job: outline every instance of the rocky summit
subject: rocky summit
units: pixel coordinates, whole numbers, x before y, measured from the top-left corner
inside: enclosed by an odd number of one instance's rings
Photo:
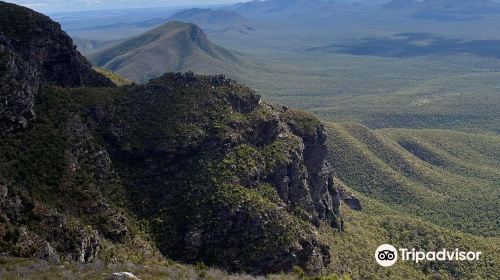
[[[30,10],[1,2],[0,7],[1,77],[0,156],[0,248],[3,255],[61,261],[94,262],[98,260],[116,262],[158,257],[189,263],[202,262],[231,270],[263,274],[290,270],[297,265],[310,272],[320,272],[330,262],[330,248],[318,239],[317,229],[322,223],[340,231],[339,195],[333,183],[332,171],[326,160],[327,150],[325,129],[318,119],[306,113],[263,101],[254,91],[223,76],[198,76],[191,73],[168,73],[143,85],[114,87],[111,81],[95,72],[56,23]]]

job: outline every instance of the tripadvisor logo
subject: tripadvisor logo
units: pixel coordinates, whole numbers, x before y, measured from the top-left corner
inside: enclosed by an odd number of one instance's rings
[[[399,248],[399,251],[393,246],[389,244],[380,245],[375,252],[375,258],[378,264],[385,267],[389,267],[395,264],[399,258],[403,261],[412,261],[416,263],[423,261],[478,261],[482,252],[466,251],[460,251],[459,249],[451,250],[444,249],[437,251],[429,251],[427,252],[414,249]]]
[[[396,248],[389,244],[384,244],[380,246],[376,250],[375,254],[375,258],[378,264],[385,267],[389,267],[395,264],[398,258],[398,254]]]

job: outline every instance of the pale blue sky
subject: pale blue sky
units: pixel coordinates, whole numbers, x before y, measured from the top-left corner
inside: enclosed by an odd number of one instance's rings
[[[204,5],[228,4],[248,1],[246,0],[144,0],[140,1],[132,0],[8,0],[5,2],[9,2],[25,6],[41,12],[51,12],[64,11],[85,10],[114,9],[141,7],[169,7]]]

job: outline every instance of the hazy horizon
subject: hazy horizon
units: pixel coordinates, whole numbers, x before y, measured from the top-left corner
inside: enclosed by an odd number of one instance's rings
[[[67,12],[78,11],[107,10],[120,9],[140,8],[163,7],[169,7],[176,8],[180,7],[199,6],[221,5],[228,4],[232,4],[240,2],[248,2],[248,0],[147,0],[143,1],[121,0],[71,0],[67,1],[61,0],[49,0],[45,1],[35,0],[14,0],[4,2],[12,3],[27,7],[34,10],[45,13]]]

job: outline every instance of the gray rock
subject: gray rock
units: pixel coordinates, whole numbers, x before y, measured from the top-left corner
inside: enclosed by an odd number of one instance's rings
[[[60,258],[56,251],[50,244],[50,243],[45,241],[41,251],[40,252],[36,257],[37,258],[52,262],[59,262],[60,260]]]
[[[362,211],[362,206],[360,201],[356,196],[352,195],[351,195],[344,198],[344,202],[353,210],[358,211]]]
[[[8,190],[7,186],[0,184],[0,205],[1,203],[1,202],[7,198],[8,194]]]
[[[362,211],[362,206],[361,202],[358,197],[351,192],[346,189],[347,188],[343,182],[336,178],[336,180],[338,184],[337,191],[338,189],[339,199],[341,200],[351,209],[357,211]]]
[[[140,280],[140,279],[131,273],[129,272],[117,272],[112,274],[111,280]]]
[[[94,231],[89,232],[85,230],[80,230],[80,245],[78,249],[78,256],[77,261],[82,263],[86,262],[90,262],[94,260],[98,254],[100,249],[100,238],[98,232],[94,230]]]
[[[66,131],[69,137],[68,142],[68,146],[65,155],[69,173],[70,176],[76,176],[83,170],[92,176],[95,183],[92,187],[88,186],[83,186],[87,190],[82,190],[85,192],[91,191],[95,192],[107,187],[107,180],[112,179],[113,173],[112,174],[111,160],[106,150],[98,144],[87,124],[83,122],[80,116],[76,115],[69,120]],[[120,241],[129,234],[128,223],[127,217],[110,208],[109,204],[99,198],[97,200],[85,203],[80,207],[86,215],[93,216],[99,216],[101,220],[106,221],[100,223],[98,228],[103,236],[114,241]]]
[[[322,222],[340,230],[340,199],[332,178],[332,171],[326,160],[327,150],[325,129],[317,119],[305,113],[295,113],[284,107],[260,101],[260,97],[251,91],[232,85],[221,77],[202,77],[189,74],[169,73],[147,84],[131,88],[127,98],[132,106],[126,114],[143,123],[179,123],[200,128],[201,134],[167,135],[159,129],[151,131],[149,139],[139,138],[131,124],[118,114],[112,113],[112,108],[92,109],[89,113],[94,122],[105,128],[108,151],[115,165],[123,168],[120,172],[142,200],[136,202],[142,215],[155,217],[154,232],[161,251],[170,258],[185,262],[195,262],[199,261],[233,270],[246,270],[256,274],[269,272],[288,271],[296,264],[310,271],[319,271],[327,265],[330,259],[328,247],[320,242],[313,232]],[[213,190],[212,182],[204,183],[206,179],[219,179],[216,171],[214,176],[197,178],[189,172],[190,168],[218,167],[216,159],[225,159],[221,163],[227,164],[225,182],[235,186],[254,189],[277,206],[269,207],[255,204],[250,201],[234,201]],[[165,110],[154,105],[169,100],[184,100],[184,95],[188,97],[194,108],[200,108],[195,112],[188,111],[157,119],[157,115],[144,110],[143,106],[147,106],[148,110]],[[199,116],[200,110],[213,107],[242,118],[229,118],[227,125],[222,118],[217,125]],[[185,197],[195,209],[203,207],[203,212],[191,217],[189,208],[181,211],[171,206]],[[304,220],[304,226],[291,233],[286,230],[289,225],[285,215],[292,215]],[[235,159],[231,153],[239,151],[237,147],[243,147],[242,161],[250,160],[242,166],[238,155]],[[132,166],[141,168],[139,174],[144,174],[147,179],[127,176],[136,171]],[[205,194],[218,203],[213,205],[201,198]],[[274,239],[276,234],[287,234],[287,239]],[[206,153],[212,156],[199,159],[198,155]],[[158,209],[165,209],[158,218]],[[188,174],[195,178],[183,178]],[[199,198],[201,206],[196,204]]]
[[[261,97],[260,96],[256,94],[246,95],[240,95],[233,92],[231,92],[228,97],[228,100],[230,104],[231,104],[235,111],[243,113],[248,113],[256,109],[258,105],[259,105],[261,101]]]
[[[10,194],[3,203],[4,212],[9,220],[13,222],[17,221],[22,215],[26,207],[25,206],[19,196],[12,194]]]

